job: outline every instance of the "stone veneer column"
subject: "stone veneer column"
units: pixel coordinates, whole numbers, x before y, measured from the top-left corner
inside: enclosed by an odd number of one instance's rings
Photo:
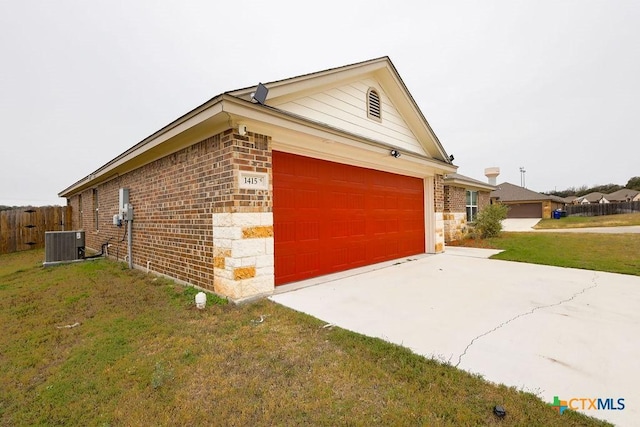
[[[213,214],[214,278],[214,291],[236,301],[270,293],[275,287],[274,264],[274,244],[272,202],[272,185],[271,140],[269,136],[247,132],[242,136],[236,127],[225,132],[222,141],[226,152],[230,153],[233,177],[220,188],[221,199]],[[267,178],[266,188],[241,185],[240,181],[247,178],[250,185],[254,176]]]
[[[445,211],[444,215],[445,237],[445,243],[460,240],[467,234],[467,227],[466,212],[458,212],[446,213]]]
[[[444,209],[444,180],[443,175],[434,175],[434,205],[435,227],[435,253],[439,253],[444,251],[444,245],[445,241],[444,234],[444,217],[443,213]]]
[[[273,216],[271,212],[257,213],[213,213],[214,260],[214,288],[215,292],[236,300],[268,293],[274,290],[274,257]]]

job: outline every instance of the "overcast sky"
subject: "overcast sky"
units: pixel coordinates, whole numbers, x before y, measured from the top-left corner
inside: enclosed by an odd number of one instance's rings
[[[453,154],[460,173],[484,181],[484,167],[500,166],[499,180],[520,184],[520,166],[525,168],[526,187],[539,191],[612,183],[624,185],[630,177],[640,175],[640,1],[609,0],[401,1],[188,1],[0,0],[0,118],[2,126],[0,149],[0,205],[65,204],[56,194],[90,173],[152,133],[212,97],[226,91],[388,55],[448,153]]]

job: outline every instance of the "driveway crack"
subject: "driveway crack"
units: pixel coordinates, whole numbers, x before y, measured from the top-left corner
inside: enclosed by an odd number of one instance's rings
[[[455,365],[456,369],[460,364],[462,359],[466,354],[469,349],[475,342],[514,321],[518,319],[532,314],[538,310],[562,305],[563,304],[570,301],[589,290],[598,286],[596,279],[596,273],[591,280],[592,284],[575,293],[570,297],[555,303],[546,305],[538,306],[524,313],[519,314],[501,323],[494,328],[477,336],[471,340],[462,353],[458,356],[458,361]]]

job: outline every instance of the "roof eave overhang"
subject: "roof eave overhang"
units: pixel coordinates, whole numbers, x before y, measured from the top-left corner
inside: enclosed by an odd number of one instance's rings
[[[222,96],[217,96],[194,109],[147,137],[112,160],[108,162],[90,174],[58,193],[58,197],[68,197],[79,191],[90,188],[98,183],[103,182],[113,176],[127,172],[134,169],[135,159],[139,159],[141,155],[148,153],[154,149],[161,149],[161,144],[194,127],[201,123],[218,115],[222,110],[221,106]]]
[[[517,200],[512,200],[514,199],[507,200],[500,198],[502,197],[496,196],[491,196],[491,198],[496,199],[503,203],[539,203],[547,201],[552,201],[549,199],[537,199]]]
[[[79,192],[97,185],[196,143],[223,130],[233,127],[240,123],[256,124],[256,132],[263,128],[266,134],[274,127],[310,134],[318,138],[329,139],[336,142],[347,144],[361,144],[380,150],[387,150],[397,148],[385,143],[360,136],[287,112],[241,99],[228,94],[223,94],[210,100],[154,133],[93,172],[60,192],[58,197],[70,197]],[[455,172],[458,168],[449,162],[414,153],[402,153],[405,160],[411,161],[430,168],[437,173],[444,174]]]
[[[497,187],[489,184],[484,184],[477,182],[458,179],[445,178],[444,185],[449,185],[468,188],[484,190],[485,191],[494,191]]]

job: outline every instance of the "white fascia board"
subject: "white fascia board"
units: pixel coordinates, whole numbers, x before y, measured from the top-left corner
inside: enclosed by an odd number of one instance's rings
[[[479,183],[456,179],[451,179],[449,180],[445,179],[444,184],[445,185],[475,189],[479,189],[489,191],[493,191],[498,187],[488,184],[483,185]]]

